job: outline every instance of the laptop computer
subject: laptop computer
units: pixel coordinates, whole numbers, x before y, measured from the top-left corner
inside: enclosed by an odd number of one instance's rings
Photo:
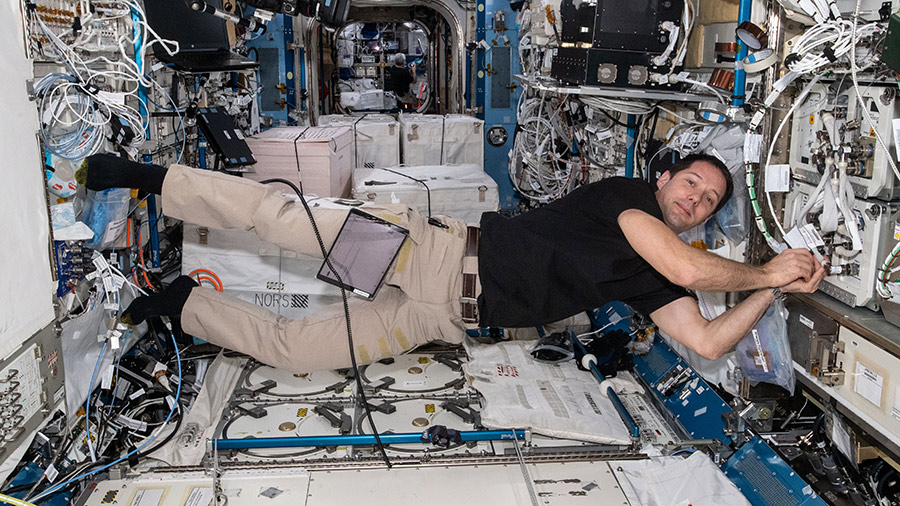
[[[179,52],[171,56],[157,43],[152,46],[155,56],[161,61],[172,64],[176,70],[195,72],[233,71],[256,68],[259,64],[254,60],[235,53],[230,50],[225,20],[206,13],[193,11],[184,0],[144,0],[147,22],[162,38],[177,41],[180,46]],[[209,0],[209,4],[221,9],[221,0]]]
[[[387,272],[400,250],[408,234],[406,229],[352,207],[327,256],[335,270],[330,269],[326,260],[318,271],[317,278],[371,300],[382,283]]]

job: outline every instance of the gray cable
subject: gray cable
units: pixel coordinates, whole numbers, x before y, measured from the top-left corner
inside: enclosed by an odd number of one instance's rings
[[[533,487],[533,483],[531,479],[525,462],[519,446],[517,435],[515,430],[512,431],[516,453],[525,481],[526,486],[530,496],[531,500],[533,506],[539,506],[539,502],[537,496]]]

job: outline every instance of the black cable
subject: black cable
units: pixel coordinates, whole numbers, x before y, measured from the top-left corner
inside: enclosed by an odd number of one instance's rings
[[[626,123],[624,123],[619,120],[608,113],[605,109],[599,108],[598,109],[599,111],[616,124],[620,126],[622,126],[626,128],[630,128],[630,126]]]
[[[148,450],[136,453],[135,457],[139,459],[153,453],[172,440],[179,430],[183,421],[184,412],[180,402],[176,411],[176,424],[173,430],[161,441]]]
[[[307,127],[297,135],[293,142],[294,147],[296,164],[298,177],[299,190],[296,190],[301,200],[305,203],[305,199],[303,199],[302,178],[300,178],[301,172],[299,156],[298,148],[297,143],[303,135],[310,127]]]
[[[421,184],[425,187],[427,199],[427,220],[429,224],[441,228],[450,228],[433,217],[432,218],[431,207],[431,200],[430,189],[424,180],[418,179],[398,171],[386,168],[381,168],[378,170],[383,170],[389,172],[408,178]]]
[[[377,446],[388,469],[392,467],[371,414],[370,408],[363,387],[355,355],[347,296],[343,281],[331,262],[310,208],[299,188],[290,181],[279,178],[262,180],[261,184],[282,183],[293,189],[298,196],[306,212],[326,264],[337,279],[341,294],[347,329],[347,335],[351,362],[355,375],[358,391],[368,420],[372,428],[376,441]]]

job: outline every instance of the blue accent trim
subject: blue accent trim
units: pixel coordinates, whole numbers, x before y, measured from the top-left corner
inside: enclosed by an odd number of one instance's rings
[[[735,68],[734,90],[733,94],[736,96],[744,96],[746,91],[746,72],[742,69]],[[752,9],[752,0],[740,0],[739,5],[739,11],[738,24],[750,20]],[[747,46],[740,42],[740,49],[736,56],[736,61],[740,62],[747,56],[748,52]],[[733,98],[732,105],[742,105],[744,102],[744,98]]]
[[[152,194],[147,196],[146,204],[148,212],[148,220],[150,251],[150,258],[151,268],[156,269],[161,269],[158,227],[158,219],[155,195]],[[145,74],[143,69],[144,61],[140,56],[140,48],[143,44],[139,24],[140,19],[136,12],[132,11],[132,17],[134,21],[134,32],[135,40],[134,44],[135,54],[135,60],[138,70],[141,75]],[[139,84],[138,90],[139,104],[139,110],[141,117],[145,117],[149,118],[149,112],[146,106],[149,99],[146,88]],[[144,155],[142,159],[144,163],[151,163],[153,158],[149,155]],[[145,137],[150,138],[149,120],[145,129]],[[141,248],[141,244],[136,245]]]
[[[301,47],[299,50],[300,74],[300,82],[301,90],[305,90],[306,82],[306,71],[305,52],[305,48]],[[300,106],[299,106],[301,111],[305,111],[307,106],[306,104],[306,100],[301,97]]]
[[[622,420],[628,428],[631,434],[631,438],[640,438],[640,428],[635,421],[619,398],[615,391],[611,387],[607,387],[606,395],[612,402]],[[606,379],[597,366],[595,362],[589,362],[590,371],[598,382],[602,383]],[[574,346],[577,347],[582,355],[588,354],[584,346],[573,333],[569,333]]]
[[[464,102],[466,109],[471,108],[472,104],[471,102],[472,92],[470,85],[471,81],[472,73],[472,68],[471,59],[472,53],[466,50],[465,57],[465,83]]]
[[[485,107],[486,95],[486,67],[484,63],[486,59],[486,51],[481,45],[477,45],[475,52],[475,59],[474,72],[476,72],[475,106],[478,111],[476,115],[477,118],[484,120],[486,111]],[[485,28],[485,14],[487,7],[485,0],[478,0],[476,7],[476,42],[487,38],[487,31]],[[479,11],[477,5],[484,5],[483,9]],[[485,149],[486,154],[490,146],[486,144]],[[491,128],[485,123],[485,129]],[[512,138],[512,134],[508,137]]]
[[[294,50],[287,47],[292,47],[294,35],[293,26],[293,17],[281,14],[282,18],[284,39],[284,58],[286,93],[286,105],[287,121],[288,125],[295,125],[297,121],[291,118],[290,111],[293,107],[296,111],[297,105],[295,69]]]
[[[636,131],[635,127],[636,125],[636,116],[631,114],[627,115],[627,134],[629,141],[629,143],[626,149],[626,155],[625,178],[634,178],[635,147]]]
[[[708,383],[704,380],[661,338],[657,337],[647,355],[634,355],[634,370],[643,378],[649,389],[673,415],[693,439],[718,439],[726,445],[733,443],[730,436],[725,433],[725,424],[722,415],[733,411],[728,404],[711,389]],[[666,378],[667,374],[678,366],[688,370],[688,377],[677,390],[667,397],[662,395],[658,386]]]
[[[722,469],[726,475],[739,489],[751,504],[758,506],[767,506],[773,504],[790,504],[798,506],[826,505],[825,501],[813,491],[811,486],[803,479],[770,447],[756,435],[751,440],[742,446],[724,465]]]
[[[213,440],[212,444],[219,450],[228,450],[272,448],[320,447],[335,446],[377,445],[374,435],[341,435],[336,436],[316,436],[272,438],[224,439]],[[519,439],[524,440],[526,431],[519,429],[515,430],[465,431],[459,433],[463,442],[474,441],[491,441]],[[424,433],[385,433],[379,435],[383,445],[419,443],[423,443],[422,438]]]

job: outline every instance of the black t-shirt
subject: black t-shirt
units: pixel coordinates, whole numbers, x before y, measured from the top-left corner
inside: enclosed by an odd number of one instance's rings
[[[404,67],[391,66],[386,68],[386,80],[384,88],[385,91],[392,91],[399,96],[405,96],[409,91],[409,87],[413,80],[410,70]]]
[[[617,222],[620,213],[628,209],[638,209],[662,220],[662,215],[651,186],[642,180],[614,177],[577,188],[570,194],[546,206],[513,218],[506,218],[496,213],[482,214],[479,250],[479,272],[483,291],[478,300],[481,326],[489,327],[526,327],[553,322],[616,300],[624,302],[646,315],[687,294],[684,289],[673,284],[656,271],[631,248]]]

